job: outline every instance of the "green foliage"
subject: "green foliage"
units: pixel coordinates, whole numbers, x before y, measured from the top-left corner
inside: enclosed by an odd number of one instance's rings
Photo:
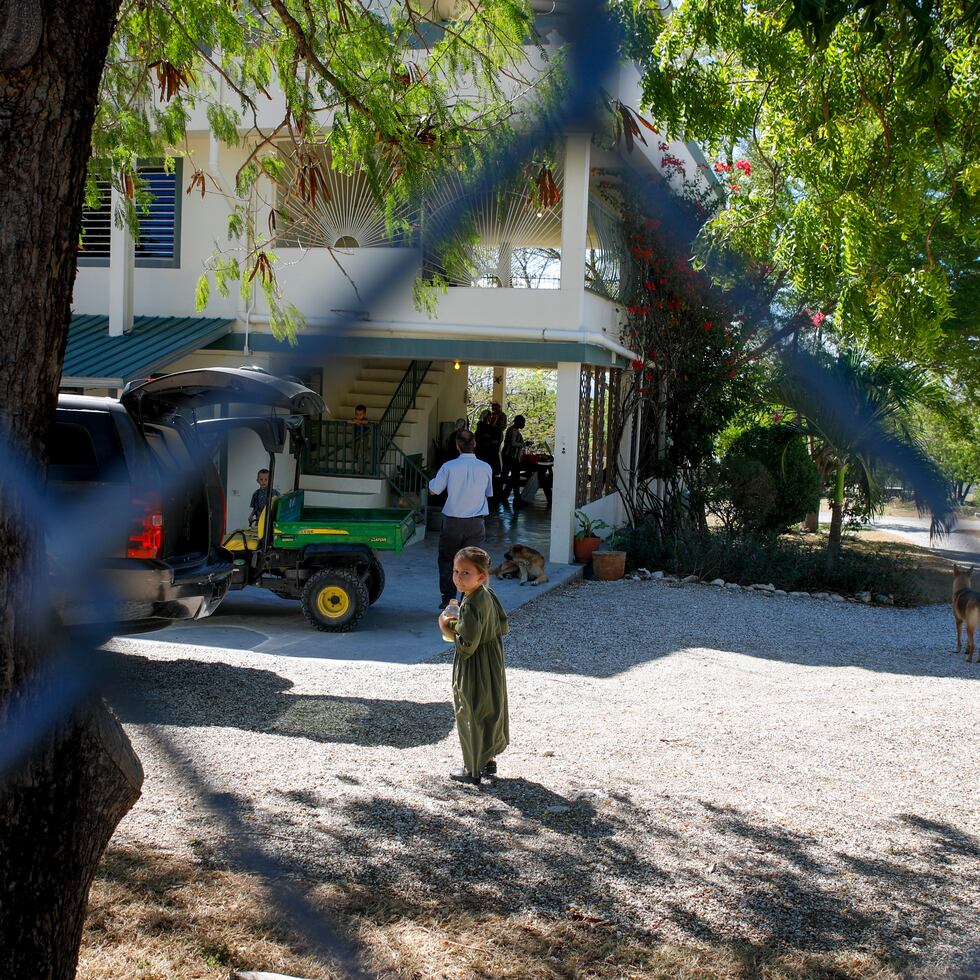
[[[747,6],[739,0],[686,0],[665,19],[644,0],[621,0],[615,6],[626,21],[646,20],[645,35],[655,39],[647,52],[629,49],[643,59],[644,108],[668,137],[697,140],[714,158],[729,201],[702,230],[698,253],[707,261],[732,252],[746,257],[789,308],[804,306],[834,314],[829,324],[850,343],[866,344],[876,354],[914,358],[940,357],[953,320],[963,315],[976,327],[977,305],[956,303],[962,278],[976,275],[980,258],[980,195],[976,193],[979,152],[976,123],[980,110],[980,46],[976,42],[977,6],[917,4],[903,0],[850,3],[833,0],[796,0],[789,5],[771,0]],[[963,335],[972,352],[977,352],[976,329]],[[950,365],[956,370],[971,368],[965,357]]]
[[[945,417],[935,412],[927,410],[920,411],[917,416],[922,428],[924,443],[940,468],[950,482],[955,502],[960,505],[964,504],[972,489],[980,485],[980,414],[967,404],[958,406],[954,415]]]
[[[578,509],[575,514],[577,528],[575,538],[579,540],[592,537],[598,537],[597,531],[608,529],[609,525],[603,520],[599,518],[593,518],[584,511]]]
[[[801,522],[808,512],[818,510],[821,480],[816,466],[808,453],[803,439],[795,431],[783,427],[757,425],[743,431],[730,445],[722,460],[719,479],[714,484],[712,495],[716,502],[730,506],[732,527],[764,532],[784,530]]]
[[[626,551],[628,569],[646,568],[681,575],[695,574],[706,580],[719,578],[745,585],[769,583],[786,591],[827,591],[849,594],[865,591],[892,595],[898,605],[914,605],[923,598],[912,563],[904,559],[845,549],[831,572],[826,571],[823,549],[792,536],[756,535],[733,536],[722,531],[677,533],[669,537],[662,536],[652,521],[639,526],[616,531],[609,542],[611,547]]]

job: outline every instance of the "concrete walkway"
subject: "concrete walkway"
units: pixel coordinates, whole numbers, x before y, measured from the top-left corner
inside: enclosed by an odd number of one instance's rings
[[[321,633],[306,623],[298,602],[282,599],[263,589],[251,588],[229,594],[213,617],[149,634],[144,639],[149,642],[264,652],[278,656],[325,658],[337,660],[412,663],[424,661],[445,647],[436,627],[439,599],[437,560],[438,532],[429,532],[422,542],[409,546],[400,554],[381,553],[386,575],[385,592],[352,632],[343,634]],[[489,517],[487,523],[487,550],[497,563],[511,544],[526,543],[547,555],[551,513],[540,502],[515,514],[505,511]],[[494,581],[492,587],[508,612],[557,586],[581,576],[582,566],[548,564],[549,584],[521,587],[516,580]]]

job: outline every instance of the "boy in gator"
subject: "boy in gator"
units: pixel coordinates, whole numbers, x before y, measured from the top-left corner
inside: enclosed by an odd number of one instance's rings
[[[458,782],[480,785],[482,778],[496,777],[496,757],[509,744],[509,724],[503,644],[502,639],[509,629],[507,617],[499,601],[487,585],[491,560],[486,551],[476,547],[465,547],[456,553],[453,565],[453,581],[463,597],[458,609],[444,609],[439,618],[439,627],[444,637],[455,644],[452,683],[456,722],[465,767],[450,773],[450,778]]]

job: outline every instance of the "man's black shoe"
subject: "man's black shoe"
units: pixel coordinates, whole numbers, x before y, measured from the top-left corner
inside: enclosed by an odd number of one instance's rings
[[[481,777],[489,777],[496,776],[497,772],[497,764],[495,760],[489,760],[482,769],[480,773]]]
[[[450,779],[458,782],[477,786],[481,784],[481,776],[473,777],[464,767],[450,772]]]

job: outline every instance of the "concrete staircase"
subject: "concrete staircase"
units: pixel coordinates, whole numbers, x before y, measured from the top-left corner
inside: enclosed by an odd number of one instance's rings
[[[401,359],[378,359],[365,362],[351,388],[340,402],[328,396],[333,418],[348,419],[353,417],[356,404],[364,404],[367,408],[367,416],[373,422],[381,419],[410,363]],[[370,508],[394,506],[390,489],[385,481],[358,477],[322,476],[303,475],[300,486],[306,491],[306,498],[312,506]],[[444,371],[437,363],[431,367],[418,392],[414,408],[410,408],[394,437],[395,444],[406,454],[421,453],[425,458],[428,453],[430,416],[435,406]]]

